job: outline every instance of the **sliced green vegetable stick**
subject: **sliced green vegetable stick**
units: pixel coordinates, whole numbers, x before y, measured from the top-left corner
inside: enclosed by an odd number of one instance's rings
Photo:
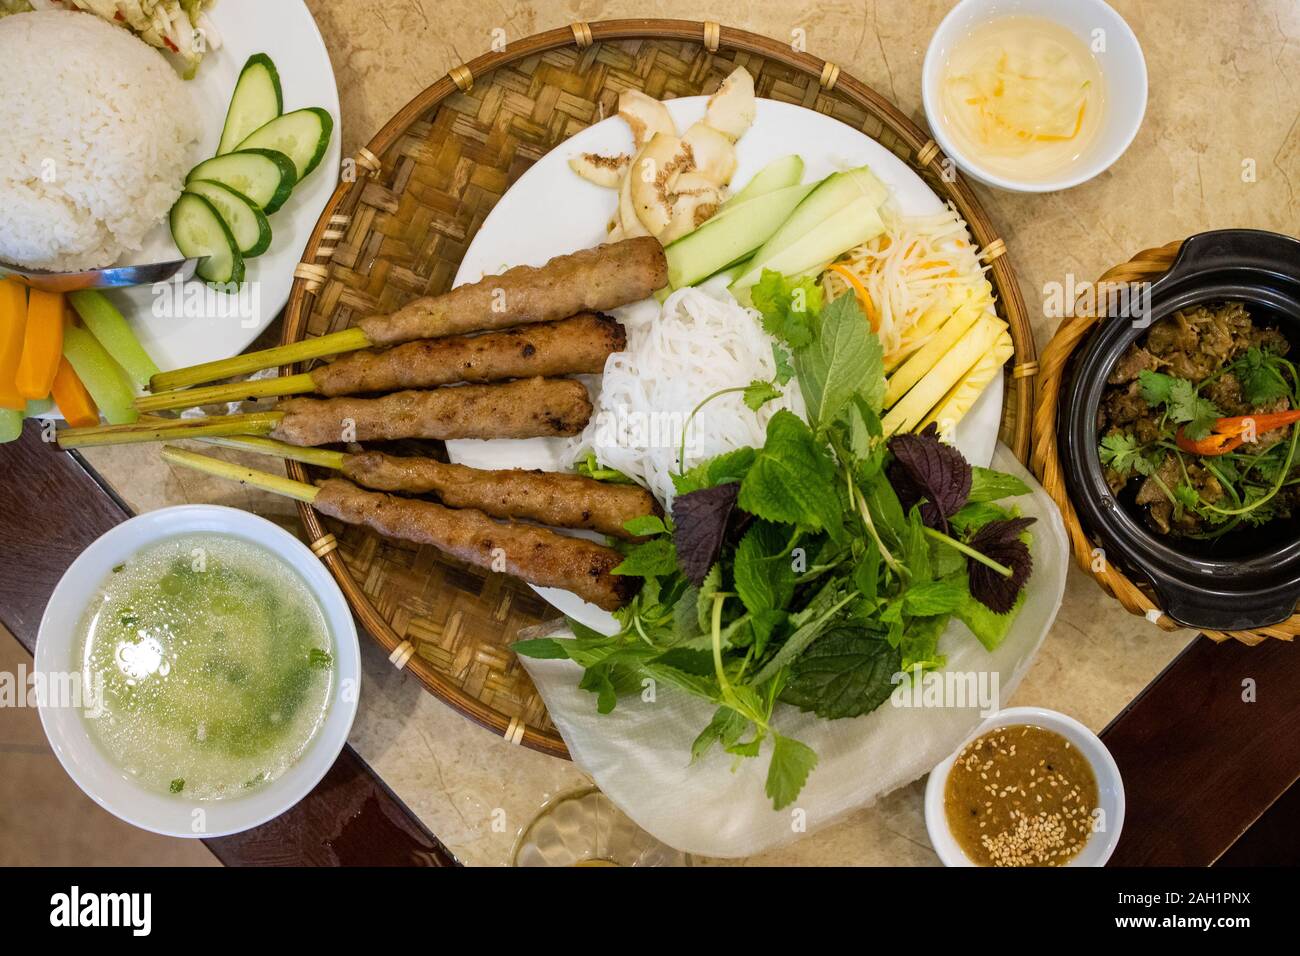
[[[125,374],[97,339],[87,330],[69,324],[64,330],[63,353],[111,426],[135,422],[139,416],[133,405],[134,392]]]
[[[151,376],[158,374],[159,369],[144,349],[125,318],[106,296],[94,289],[70,293],[69,300],[86,326],[107,352],[121,367],[138,389],[147,389]]]
[[[5,408],[0,408],[0,444],[7,443],[15,440],[21,436],[23,425],[23,415],[21,411]]]

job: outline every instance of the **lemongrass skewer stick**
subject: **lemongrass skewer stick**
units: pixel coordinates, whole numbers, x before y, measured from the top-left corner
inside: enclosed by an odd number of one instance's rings
[[[246,414],[190,419],[168,420],[164,423],[156,420],[128,425],[116,425],[63,429],[58,433],[58,445],[64,449],[119,444],[143,443],[218,435],[263,435],[272,431],[285,414],[279,410]]]
[[[307,373],[252,381],[245,381],[199,388],[174,390],[138,397],[135,401],[136,411],[145,412],[180,409],[218,403],[250,401],[267,397],[278,397],[310,393],[316,389],[313,377]]]
[[[342,470],[346,453],[320,448],[295,446],[269,438],[241,435],[239,436],[204,436],[196,440],[204,443],[283,458],[333,470]]]
[[[162,449],[161,456],[167,462],[292,498],[311,504],[320,490],[315,486],[284,477],[246,467],[219,459],[191,452],[169,445]]]
[[[157,393],[251,373],[266,368],[290,365],[299,362],[371,347],[371,342],[362,329],[356,327],[286,345],[153,375],[150,381],[150,391]]]

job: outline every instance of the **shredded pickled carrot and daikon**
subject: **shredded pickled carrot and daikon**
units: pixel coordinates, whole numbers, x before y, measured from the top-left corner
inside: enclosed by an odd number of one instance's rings
[[[899,217],[885,210],[885,233],[851,250],[830,267],[822,278],[829,299],[853,289],[884,348],[886,359],[911,352],[920,347],[938,325],[918,330],[917,321],[931,309],[951,311],[974,296],[990,314],[995,314],[993,290],[984,273],[987,268],[972,241],[965,222],[950,205],[941,212],[921,217]]]

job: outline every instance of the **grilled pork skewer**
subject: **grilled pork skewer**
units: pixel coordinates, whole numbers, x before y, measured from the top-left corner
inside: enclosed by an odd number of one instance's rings
[[[663,514],[652,493],[634,484],[611,484],[578,475],[517,469],[483,470],[422,457],[395,456],[376,451],[353,453],[292,446],[272,440],[253,437],[219,437],[202,440],[215,444],[290,459],[337,470],[354,483],[373,490],[435,495],[448,507],[478,509],[493,517],[532,520],[551,527],[590,530],[634,541],[624,523],[638,517]]]
[[[389,346],[417,340],[557,320],[584,312],[602,312],[646,298],[667,285],[667,267],[663,249],[653,237],[638,237],[556,257],[540,267],[521,266],[438,295],[415,300],[392,314],[363,317],[355,327],[309,340],[159,374],[151,379],[150,390],[155,393],[241,375],[262,369],[378,346]]]
[[[572,374],[596,374],[603,371],[607,357],[626,348],[626,332],[614,318],[594,313],[586,313],[566,319],[482,334],[419,340],[381,351],[362,351],[349,354],[300,375],[165,392],[140,398],[136,402],[137,410],[147,412],[315,392],[330,397],[442,386],[461,382],[482,383],[539,376],[554,377]]]
[[[637,590],[637,580],[611,573],[624,558],[618,551],[585,539],[572,537],[532,525],[511,521],[498,522],[478,510],[449,508],[430,502],[363,490],[343,479],[330,479],[318,487],[168,446],[161,454],[169,462],[245,483],[307,502],[319,512],[349,524],[367,527],[382,535],[428,545],[475,566],[509,573],[531,584],[565,589],[604,609],[613,611],[627,603]]]
[[[467,438],[482,439],[574,436],[582,431],[593,409],[585,386],[577,380],[533,378],[498,384],[456,386],[425,391],[407,390],[376,398],[289,399],[267,412],[161,421],[157,419],[133,424],[66,429],[59,432],[59,445],[64,448],[144,442],[211,435],[262,434],[299,446],[409,438],[449,440]]]

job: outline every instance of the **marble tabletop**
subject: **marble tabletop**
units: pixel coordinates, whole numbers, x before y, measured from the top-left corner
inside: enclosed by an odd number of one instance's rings
[[[1211,228],[1250,227],[1297,234],[1300,224],[1300,4],[1286,0],[1111,0],[1142,42],[1151,78],[1146,121],[1128,153],[1108,173],[1071,191],[1050,195],[1018,195],[975,188],[1008,245],[1041,348],[1055,325],[1042,305],[1056,285],[1089,280],[1137,251]],[[325,38],[339,83],[344,154],[354,153],[412,96],[504,35],[506,42],[577,20],[653,16],[711,19],[780,39],[801,31],[809,49],[878,89],[921,125],[920,71],[926,43],[953,0],[756,0],[722,3],[675,0],[492,0],[307,0]],[[394,669],[376,645],[364,642],[364,691],[350,743],[458,858],[470,865],[505,865],[515,836],[548,797],[589,782],[572,764],[509,744],[429,696],[413,678]],[[1169,634],[1125,612],[1073,568],[1059,617],[1012,703],[1054,707],[1097,729],[1109,722],[1194,636],[1188,632]],[[920,781],[788,847],[743,862],[766,864],[938,865],[925,834]],[[249,509],[296,530],[298,518],[290,503],[188,472],[169,470],[148,445],[87,450],[86,458],[136,512],[184,502],[214,502]]]

